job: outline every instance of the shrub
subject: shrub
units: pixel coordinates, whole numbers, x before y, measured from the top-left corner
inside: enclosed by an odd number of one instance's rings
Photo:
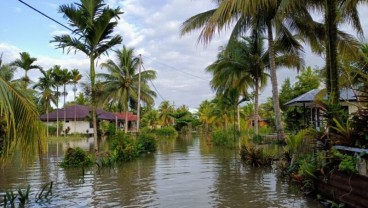
[[[157,148],[157,142],[154,135],[150,133],[141,133],[139,136],[138,141],[138,145],[142,152],[155,152]]]
[[[214,145],[218,146],[222,146],[230,148],[234,147],[235,144],[232,132],[228,131],[224,131],[220,130],[212,133],[212,140],[214,144]]]
[[[90,166],[94,164],[94,160],[92,156],[82,149],[78,147],[74,148],[68,148],[68,149],[64,158],[60,165],[63,167],[86,167]]]
[[[57,127],[55,126],[50,126],[48,127],[49,129],[49,134],[52,135],[56,135]]]
[[[240,152],[241,159],[254,167],[269,166],[273,165],[272,164],[273,158],[275,157],[275,153],[269,149],[265,149],[261,147],[257,147],[257,146],[251,143],[247,143],[249,144],[242,145]]]
[[[165,126],[159,129],[157,129],[154,131],[158,138],[159,137],[177,137],[178,135],[178,133],[174,127],[170,126]]]
[[[134,158],[139,156],[140,152],[140,150],[138,147],[137,143],[128,135],[123,132],[118,132],[117,134],[112,137],[111,150],[112,148],[112,157],[116,158],[116,161],[128,161]]]
[[[357,171],[356,166],[357,162],[356,158],[350,155],[344,154],[335,149],[332,149],[332,153],[334,157],[338,159],[340,161],[338,165],[338,170],[349,174],[352,173],[356,173]]]

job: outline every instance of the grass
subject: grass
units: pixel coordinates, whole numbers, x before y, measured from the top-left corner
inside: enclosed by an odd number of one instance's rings
[[[48,137],[48,141],[53,142],[58,142],[71,141],[75,141],[82,140],[88,138],[87,136],[80,134],[71,134],[66,136],[60,135],[59,136],[59,137],[54,136],[56,135],[50,136]]]

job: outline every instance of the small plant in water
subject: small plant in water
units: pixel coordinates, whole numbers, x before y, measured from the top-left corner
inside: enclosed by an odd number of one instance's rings
[[[9,205],[12,207],[15,207],[15,200],[18,199],[19,201],[19,207],[24,207],[24,206],[29,199],[30,185],[28,185],[25,191],[20,188],[18,188],[17,193],[19,194],[14,194],[14,191],[6,191],[5,195],[4,196],[4,207],[8,207],[6,206]]]
[[[72,148],[70,148],[68,149],[64,158],[60,165],[63,167],[86,167],[91,166],[94,164],[94,160],[92,156],[82,149],[78,147],[74,149]]]

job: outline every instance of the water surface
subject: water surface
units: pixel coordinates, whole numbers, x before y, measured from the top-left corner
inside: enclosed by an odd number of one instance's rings
[[[66,169],[59,167],[58,163],[62,160],[65,150],[69,147],[79,146],[87,150],[93,150],[93,139],[89,138],[78,142],[58,143],[52,143],[48,145],[49,153],[26,168],[21,168],[15,162],[0,171],[0,195],[7,190],[14,190],[19,187],[24,188],[29,184],[31,185],[30,199],[26,207],[176,207],[261,207],[318,207],[317,203],[299,193],[295,187],[276,177],[276,173],[271,169],[251,168],[241,162],[237,153],[232,150],[225,150],[214,147],[199,137],[195,136],[163,141],[159,143],[159,150],[154,154],[145,155],[139,159],[119,165],[113,169],[105,169],[99,170],[95,168],[84,169],[80,168]],[[52,195],[48,200],[35,201],[35,196],[42,186],[50,181],[54,183]]]

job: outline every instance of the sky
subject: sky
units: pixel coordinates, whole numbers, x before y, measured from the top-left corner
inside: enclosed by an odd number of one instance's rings
[[[220,47],[228,41],[228,32],[223,32],[218,35],[207,45],[197,44],[197,39],[200,31],[195,31],[184,36],[180,37],[180,26],[187,18],[215,7],[211,0],[105,0],[107,4],[113,8],[119,6],[124,13],[120,17],[116,32],[123,37],[123,42],[113,49],[120,49],[124,46],[134,48],[136,56],[142,55],[144,69],[154,69],[157,73],[157,78],[153,82],[152,89],[156,89],[158,94],[155,103],[156,108],[164,100],[168,100],[177,107],[185,105],[191,108],[197,108],[202,101],[213,99],[215,94],[210,87],[211,74],[205,72],[205,68],[210,64],[215,61]],[[89,69],[88,57],[81,53],[65,53],[60,49],[56,49],[55,44],[49,42],[54,36],[69,33],[67,29],[50,20],[16,0],[1,0],[0,5],[0,53],[3,57],[3,62],[8,63],[20,57],[19,53],[25,51],[37,58],[36,64],[48,69],[55,65],[59,65],[63,68],[73,69],[77,67],[86,80]],[[65,25],[68,23],[58,11],[58,7],[63,4],[69,4],[80,1],[64,0],[22,0]],[[304,55],[306,66],[323,66],[323,59],[312,55],[307,48]],[[278,71],[279,87],[288,76],[293,81],[296,75],[295,70],[283,69]],[[267,97],[271,97],[271,88],[270,83],[261,94],[261,102],[265,101]],[[41,73],[36,70],[32,70],[27,74],[33,81],[37,81]],[[104,55],[97,63],[101,63],[109,58],[114,60],[114,53],[110,52],[108,57]],[[68,100],[73,100],[72,85],[68,89]],[[18,70],[16,76],[24,76],[24,71]],[[361,19],[364,28],[368,27],[367,23]],[[97,68],[97,73],[102,71]],[[366,15],[368,10],[364,11]]]

